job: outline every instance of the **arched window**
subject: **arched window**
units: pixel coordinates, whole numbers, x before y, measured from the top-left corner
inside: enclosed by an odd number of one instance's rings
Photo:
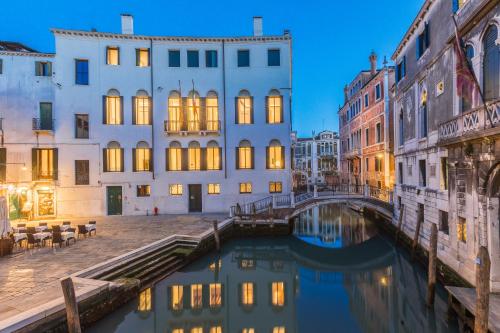
[[[254,165],[253,158],[253,148],[248,140],[242,140],[239,144],[239,145],[236,149],[236,168],[239,169],[253,169]]]
[[[217,92],[211,91],[207,94],[206,103],[206,127],[207,131],[219,131],[219,127],[218,104],[218,97],[216,93]]]
[[[142,171],[151,171],[151,156],[152,152],[147,142],[139,141],[133,151],[133,172]]]
[[[278,90],[272,89],[266,99],[266,122],[270,124],[283,123],[283,98]]]
[[[196,141],[191,141],[188,146],[188,170],[192,171],[196,171],[201,170],[201,151],[200,144]]]
[[[471,109],[472,105],[472,93],[471,89],[468,85],[464,84],[462,84],[460,89],[461,89],[460,100],[460,111],[465,112]],[[472,70],[472,59],[474,56],[474,49],[472,45],[467,45],[465,49],[465,54],[467,62],[468,60],[468,65],[471,70]],[[474,74],[474,72],[471,73]]]
[[[419,114],[420,118],[420,138],[423,138],[427,137],[427,129],[428,131],[427,122],[427,92],[424,88],[421,93],[420,100]]]
[[[152,112],[151,111],[151,100],[147,92],[143,90],[139,90],[133,98],[132,104],[133,106],[132,123],[138,125],[150,125],[151,123]]]
[[[253,99],[250,94],[247,90],[242,90],[236,98],[235,104],[236,112],[236,124],[253,124]]]
[[[181,129],[181,97],[178,91],[172,91],[169,96],[168,101],[168,117],[167,130],[173,132],[179,132]]]
[[[215,141],[209,141],[207,145],[207,170],[220,170],[221,168],[221,150],[217,142]]]
[[[399,114],[399,144],[400,146],[404,144],[404,111],[402,107]]]
[[[272,140],[267,148],[266,168],[269,169],[283,169],[285,165],[284,160],[284,148],[278,140]]]
[[[103,96],[103,123],[109,125],[118,125],[123,124],[123,99],[117,89],[110,89],[107,93],[107,95]]]
[[[192,90],[189,94],[187,100],[188,111],[187,115],[188,125],[188,131],[200,131],[200,96],[196,91]]]
[[[498,37],[498,29],[496,25],[491,25],[488,29],[484,37],[483,44],[484,53],[483,66],[483,87],[484,97],[486,101],[494,100],[500,98],[500,87],[499,83],[500,75],[500,46],[495,43]]]
[[[182,150],[181,145],[178,141],[174,141],[170,143],[169,148],[166,149],[167,167],[167,171],[181,171],[182,169]]]
[[[103,151],[103,172],[124,172],[124,165],[123,161],[124,157],[123,150],[118,142],[114,141],[111,141]]]

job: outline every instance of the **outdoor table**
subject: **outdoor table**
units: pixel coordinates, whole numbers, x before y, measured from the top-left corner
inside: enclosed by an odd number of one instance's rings
[[[25,233],[27,230],[27,228],[25,227],[12,227],[13,232],[16,233]]]
[[[89,231],[96,230],[96,225],[94,224],[86,224],[85,226],[88,232]]]
[[[43,231],[48,230],[48,226],[36,226],[35,229],[37,232],[45,232]]]
[[[51,237],[51,233],[49,232],[40,232],[33,234],[33,235],[35,239],[44,240]]]
[[[61,231],[63,232],[71,228],[71,225],[61,225],[60,228]]]
[[[67,241],[68,239],[75,238],[75,233],[73,232],[61,232],[61,237],[63,241]]]
[[[25,233],[14,233],[13,235],[14,239],[14,242],[17,243],[22,240],[27,239],[27,234]]]

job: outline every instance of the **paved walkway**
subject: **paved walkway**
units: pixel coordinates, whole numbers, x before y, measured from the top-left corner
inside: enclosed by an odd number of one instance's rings
[[[201,215],[176,215],[128,217],[102,217],[91,219],[80,220],[72,219],[72,225],[82,224],[89,220],[97,220],[97,235],[77,240],[76,244],[71,243],[70,247],[56,248],[52,249],[48,247],[19,251],[11,256],[0,258],[0,321],[62,296],[59,279],[65,276],[76,272],[174,234],[197,235],[210,228],[214,219],[221,221],[227,216],[220,214],[205,214]],[[63,224],[60,220],[55,224]]]

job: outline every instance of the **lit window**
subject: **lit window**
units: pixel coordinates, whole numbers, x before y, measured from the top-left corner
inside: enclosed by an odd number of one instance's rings
[[[123,171],[123,153],[119,143],[113,141],[108,144],[105,150],[104,168],[104,172],[119,172]]]
[[[57,149],[41,149],[33,148],[33,156],[35,164],[34,175],[34,180],[49,179],[55,179],[57,176],[56,171],[57,167],[56,163]]]
[[[255,332],[254,328],[243,328],[242,331],[242,333],[255,333]]]
[[[141,67],[149,67],[150,65],[150,60],[149,49],[145,48],[141,49],[136,49],[136,66]]]
[[[109,65],[119,65],[119,48],[117,47],[109,47],[108,45],[106,55],[106,64]]]
[[[281,145],[279,141],[275,140],[272,140],[268,148],[267,165],[267,169],[283,169],[284,167],[284,149]]]
[[[219,272],[221,269],[222,264],[222,260],[220,258],[219,260],[210,264],[209,267],[210,271],[215,272],[215,271]]]
[[[175,328],[177,329],[173,329],[172,332],[173,333],[184,333],[184,329],[180,328]]]
[[[207,97],[206,100],[206,129],[209,131],[218,131],[219,129],[218,110],[218,99],[217,95],[213,92],[210,92]]]
[[[169,118],[168,123],[167,130],[173,132],[179,132],[181,129],[181,100],[180,96],[178,92],[172,92],[169,97],[168,102],[168,116]]]
[[[285,327],[284,326],[280,326],[278,327],[274,327],[273,329],[273,333],[286,333]]]
[[[140,292],[139,296],[138,311],[143,312],[150,311],[152,306],[151,293],[151,287]]]
[[[221,151],[219,147],[218,146],[217,142],[214,141],[210,141],[207,145],[206,153],[207,157],[207,170],[220,170],[221,168],[221,163],[220,159]]]
[[[243,194],[248,193],[252,193],[252,183],[248,182],[244,183],[240,183],[239,185],[240,189],[240,193]]]
[[[183,188],[182,184],[172,184],[169,186],[170,194],[173,195],[182,195],[183,193]]]
[[[189,143],[188,150],[188,170],[193,171],[201,170],[201,149],[199,143],[195,141]]]
[[[150,185],[137,185],[137,197],[149,197],[150,195]]]
[[[178,171],[182,170],[182,149],[180,143],[176,142],[172,142],[167,150],[168,167],[167,168],[168,171]]]
[[[200,98],[197,92],[191,91],[187,99],[188,113],[187,112],[188,127],[188,131],[199,131],[200,129]]]
[[[213,326],[215,327],[211,327],[209,332],[212,333],[222,333],[222,327],[220,326]]]
[[[171,300],[171,306],[173,310],[182,310],[183,308],[183,286],[181,285],[173,285],[171,288],[172,299]]]
[[[194,284],[192,285],[191,286],[191,307],[194,309],[201,308],[202,306],[202,284]]]
[[[240,262],[240,268],[243,269],[254,269],[255,267],[255,261],[252,259],[241,259]]]
[[[237,163],[237,169],[252,169],[253,167],[253,149],[251,146],[250,142],[246,140],[242,140],[239,145],[237,149],[237,157],[236,155]]]
[[[192,327],[190,333],[203,333],[203,327],[194,327],[193,329]]]
[[[148,145],[147,143],[142,141],[137,144],[137,148],[134,149],[133,152],[135,158],[134,163],[134,170],[132,171],[151,171],[151,167],[150,163],[151,159],[151,150]]]
[[[220,283],[213,283],[209,285],[209,290],[210,298],[209,303],[210,307],[220,307],[222,303],[222,288]]]
[[[466,219],[461,217],[458,218],[457,229],[457,236],[458,240],[464,243],[466,243],[467,239],[467,232]]]
[[[241,289],[242,295],[242,304],[248,306],[250,306],[254,304],[254,284],[251,282],[244,282],[246,283],[242,283],[242,291]]]
[[[208,194],[220,194],[220,184],[216,183],[212,183],[208,184]]]
[[[133,122],[131,123],[138,125],[148,125],[151,123],[150,118],[150,99],[145,91],[139,91],[137,96],[134,99]]]
[[[237,97],[237,119],[236,123],[239,124],[251,124],[253,123],[252,110],[252,98],[247,91],[241,91],[239,97]]]
[[[272,193],[282,193],[282,182],[270,182],[269,185],[269,192]]]
[[[270,93],[274,95],[272,95],[267,97],[267,121],[269,124],[273,124],[280,123],[283,121],[282,112],[282,96],[280,96],[278,91],[273,91]]]
[[[272,285],[272,305],[275,306],[284,306],[285,301],[285,297],[284,282],[273,282]]]
[[[104,110],[105,114],[104,119],[104,124],[111,125],[119,125],[123,123],[122,114],[122,99],[117,90],[111,89],[105,97],[105,101]]]

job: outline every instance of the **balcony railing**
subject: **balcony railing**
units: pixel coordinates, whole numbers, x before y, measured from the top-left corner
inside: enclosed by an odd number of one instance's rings
[[[463,137],[471,137],[476,135],[480,135],[485,130],[498,127],[500,123],[500,100],[487,103],[487,112],[484,110],[484,105],[467,112],[465,112],[450,120],[439,125],[439,143],[443,143],[450,140]]]
[[[343,153],[343,154],[346,159],[350,159],[358,157],[360,158],[361,156],[361,148],[354,148],[352,149],[347,151]]]
[[[178,121],[166,120],[164,123],[164,130],[166,134],[170,135],[174,135],[178,134],[180,135],[195,134],[203,135],[208,134],[220,134],[220,121]]]
[[[54,130],[54,119],[49,119],[33,118],[32,121],[32,129],[35,131],[45,131],[50,132]]]

